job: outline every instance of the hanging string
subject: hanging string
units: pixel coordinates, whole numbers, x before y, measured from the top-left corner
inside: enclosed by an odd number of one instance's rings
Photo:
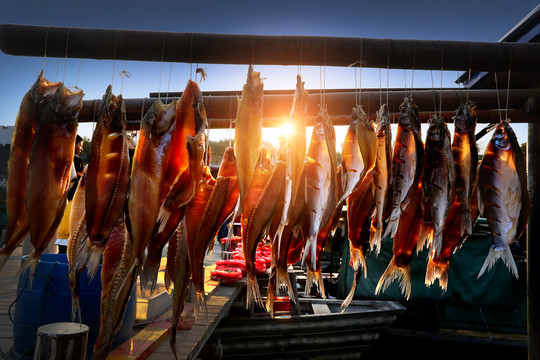
[[[390,43],[388,38],[387,41],[387,80],[386,99],[386,104],[388,104],[389,100],[389,71],[390,65],[389,67],[390,57]]]
[[[193,45],[193,41],[194,33],[193,31],[191,35],[190,46],[190,80],[192,80],[192,73],[193,55],[193,51],[192,53]]]
[[[80,74],[81,69],[82,65],[82,60],[81,58],[79,65],[77,77],[77,81],[76,82],[75,87],[78,88],[78,85]]]
[[[324,63],[323,80],[323,102],[325,106],[326,104],[326,72],[327,52],[327,39],[325,36],[324,41],[324,60],[323,65]]]
[[[140,120],[142,124],[142,122],[144,117],[144,113],[145,103],[146,98],[143,98],[141,110]]]
[[[381,68],[379,68],[379,100],[380,101],[379,108],[382,107],[382,81],[381,72]]]
[[[303,56],[303,38],[304,37],[300,36],[300,59],[298,67],[297,74],[301,76],[301,71]]]
[[[413,42],[413,60],[411,84],[411,90],[410,95],[411,99],[413,95],[413,90],[414,76],[415,70],[416,52],[416,44],[417,43]]]
[[[406,73],[406,69],[403,69],[404,75],[404,85],[405,97],[407,94],[407,84]]]
[[[95,129],[96,123],[96,112],[97,100],[94,99],[92,103],[93,112],[92,127],[92,132],[93,134]]]
[[[70,28],[67,33],[66,40],[65,56],[64,67],[62,83],[66,82],[65,81],[65,76],[67,64],[68,47],[69,41],[69,36],[72,29],[73,28]]]
[[[511,74],[512,53],[512,48],[506,43],[509,49],[509,65],[507,83],[507,87],[506,102],[506,106],[505,119],[508,119],[508,115],[509,99],[510,80]]]
[[[61,59],[59,58],[58,60],[56,72],[55,76],[55,80],[54,80],[56,83],[58,76],[58,75],[60,64]]]
[[[47,56],[47,52],[48,38],[49,32],[52,27],[53,26],[49,26],[46,33],[45,40],[44,58],[43,65],[43,72],[45,72],[45,65]]]
[[[252,35],[252,52],[251,65],[254,65],[254,58],[255,50],[254,52],[255,44],[255,35]]]
[[[127,61],[125,61],[125,64],[124,69],[120,74],[119,76],[122,76],[122,81],[121,85],[120,94],[124,93],[123,92],[123,90],[124,82],[125,78],[130,76],[128,72],[126,71],[127,65]]]
[[[469,41],[469,45],[470,51],[469,49],[470,54],[469,65],[468,74],[467,87],[466,98],[466,102],[470,101],[469,100],[470,84],[472,68],[472,45]]]
[[[461,102],[463,105],[462,94],[461,81],[459,81],[460,75],[459,71],[455,71],[457,72],[458,84],[459,91],[458,92],[460,100],[460,104]]]
[[[500,101],[498,83],[497,78],[497,74],[498,73],[494,72],[494,76],[496,88],[497,99],[499,116],[499,121],[503,122],[502,121],[502,113]]]
[[[362,75],[363,55],[363,42],[361,37],[360,40],[360,60],[359,79],[359,83],[357,89],[357,96],[356,105],[358,106],[359,102],[361,105],[362,101],[361,87],[362,85]],[[356,68],[355,70],[355,75],[356,73]],[[356,82],[356,78],[355,76],[355,80]]]
[[[431,80],[432,88],[433,100],[434,106],[434,110],[435,114],[437,112],[436,103],[435,89],[434,88],[433,72],[434,71],[430,70]]]
[[[229,147],[232,147],[232,125],[233,121],[232,114],[232,96],[229,96]]]
[[[169,94],[170,86],[171,76],[172,78],[172,72],[173,64],[171,61],[170,67],[168,83],[167,87],[166,98],[166,103],[168,103]]]
[[[439,113],[442,113],[442,98],[443,80],[443,54],[444,56],[443,47],[443,43],[444,42],[440,41],[441,49],[441,79],[440,84],[439,103]]]
[[[115,63],[116,59],[117,43],[118,35],[120,30],[118,29],[115,36],[114,50],[113,61],[112,74],[111,87],[112,87],[114,83],[115,71]]]
[[[165,41],[167,33],[166,31],[163,36],[162,45],[161,61],[160,72],[159,84],[158,91],[158,100],[160,100],[161,92],[161,88],[162,74],[164,57]]]

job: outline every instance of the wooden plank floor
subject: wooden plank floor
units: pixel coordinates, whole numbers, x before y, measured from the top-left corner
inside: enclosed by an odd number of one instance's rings
[[[1,351],[7,354],[13,345],[13,325],[8,314],[9,308],[14,301],[16,297],[18,279],[14,277],[20,266],[20,260],[22,253],[22,247],[18,247],[10,257],[0,273],[0,347]],[[12,318],[14,315],[14,306],[11,310]]]

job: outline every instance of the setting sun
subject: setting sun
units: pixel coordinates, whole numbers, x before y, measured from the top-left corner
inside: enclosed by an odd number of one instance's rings
[[[277,127],[277,132],[281,135],[286,136],[284,137],[289,137],[289,136],[293,131],[294,129],[292,123],[288,122],[286,122],[284,123],[278,129]]]

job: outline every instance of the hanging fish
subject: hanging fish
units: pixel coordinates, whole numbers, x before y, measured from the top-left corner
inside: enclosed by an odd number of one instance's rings
[[[135,260],[131,247],[131,243],[128,238],[124,220],[120,217],[117,223],[110,232],[109,240],[106,245],[103,254],[103,262],[101,272],[102,289],[100,310],[101,316],[99,333],[94,346],[93,360],[99,360],[107,358],[112,344],[113,338],[120,328],[136,278],[136,272],[129,272]]]
[[[308,94],[304,87],[304,82],[301,81],[300,75],[297,75],[297,82],[290,116],[290,120],[293,128],[287,138],[286,155],[286,160],[287,168],[285,182],[285,187],[283,197],[283,207],[280,211],[281,215],[279,226],[276,232],[276,239],[274,242],[279,251],[281,244],[281,238],[284,227],[288,224],[289,219],[292,215],[292,209],[300,184],[300,178],[302,175],[306,151],[306,138]]]
[[[128,218],[127,226],[134,249],[144,248],[149,242],[153,234],[160,205],[160,194],[165,172],[165,168],[169,154],[173,135],[175,129],[176,111],[175,113],[176,100],[166,105],[159,99],[152,104],[142,120],[139,135],[132,162],[131,175],[128,203]],[[141,286],[145,286],[157,271],[161,257],[161,252],[158,259],[151,265],[147,262],[145,266],[146,272],[141,273]]]
[[[127,197],[127,193],[129,182],[129,165],[128,144],[126,130],[126,117],[124,101],[121,95],[117,96],[112,94],[112,86],[109,85],[102,99],[98,114],[97,124],[93,134],[90,156],[87,173],[87,184],[85,197],[86,215],[86,226],[89,238],[77,258],[75,269],[79,270],[86,266],[88,277],[92,278],[96,274],[103,250],[108,240],[109,235],[113,227],[122,215]]]
[[[424,152],[423,141],[422,143],[420,122],[418,116],[418,108],[412,98],[406,97],[400,107],[400,113],[392,161],[392,209],[386,230],[383,236],[394,236],[398,227],[401,214],[408,204],[412,196],[415,192],[422,173]]]
[[[354,271],[355,275],[350,293],[342,303],[342,308],[346,308],[353,299],[357,283],[361,273],[367,278],[367,268],[364,253],[368,249],[371,230],[371,223],[373,214],[375,207],[375,201],[372,190],[373,184],[373,173],[371,170],[358,186],[356,190],[347,198],[347,213],[348,235],[350,251],[350,264]]]
[[[0,249],[0,270],[2,269],[10,255],[21,243],[29,231],[29,218],[26,203],[26,195],[28,179],[28,166],[31,147],[41,110],[47,104],[55,93],[60,84],[51,82],[45,79],[42,71],[28,92],[23,97],[16,120],[11,141],[10,156],[8,163],[8,170],[6,198],[6,209],[8,221],[5,246]]]
[[[147,249],[147,254],[141,275],[141,287],[151,281],[152,283],[152,293],[154,291],[163,249],[166,244],[173,235],[185,212],[184,205],[190,202],[195,195],[196,187],[202,177],[204,162],[205,136],[204,131],[194,136],[189,136],[187,140],[189,167],[184,173],[188,178],[184,183],[185,191],[182,191],[183,194],[189,193],[189,196],[182,199],[180,193],[178,198],[172,196],[167,198],[164,202],[171,201],[175,202],[178,201],[175,205],[170,207],[171,211],[166,220],[155,226],[152,237],[145,244],[139,243],[136,249],[136,256],[143,256],[144,249],[145,245]],[[192,190],[187,190],[188,186]]]
[[[308,151],[308,155],[306,169],[306,209],[308,216],[308,224],[306,233],[304,234],[306,241],[303,258],[305,259],[307,253],[311,249],[311,261],[313,265],[316,261],[316,249],[317,235],[328,222],[334,211],[337,205],[338,200],[337,195],[337,166],[335,140],[335,132],[328,114],[325,108],[321,108],[316,119]]]
[[[190,277],[190,270],[188,254],[186,227],[184,219],[180,223],[176,232],[169,242],[167,269],[166,275],[169,279],[170,283],[174,284],[173,296],[173,311],[171,319],[170,338],[170,346],[176,360],[180,358],[176,344],[176,336],[178,324],[184,307],[187,294],[191,284]]]
[[[293,206],[291,207],[289,219],[287,225],[283,228],[281,240],[281,246],[276,246],[275,241],[272,245],[272,261],[267,292],[267,301],[266,308],[269,313],[273,315],[274,301],[277,288],[285,288],[288,292],[289,298],[296,302],[297,301],[288,273],[288,255],[290,246],[294,237],[298,237],[301,230],[301,221],[304,215],[305,203],[305,165],[299,183],[299,187]],[[275,234],[281,220],[275,215],[270,230],[270,235],[271,239],[275,239]],[[276,205],[276,214],[280,213],[281,208],[278,201]],[[300,261],[301,252],[299,253],[298,258],[295,262]],[[300,239],[299,247],[301,251],[302,243]],[[282,189],[284,192],[285,185]]]
[[[57,89],[55,94],[40,113],[38,122],[29,158],[27,191],[26,200],[29,217],[31,241],[34,248],[18,272],[22,273],[29,267],[31,280],[40,256],[54,237],[64,212],[67,201],[67,191],[69,187],[76,135],[78,126],[78,115],[82,106],[83,90],[73,91],[67,89],[64,85],[60,85]]]
[[[69,284],[72,296],[72,308],[71,321],[74,322],[77,312],[79,315],[79,320],[81,320],[80,300],[79,295],[80,276],[80,271],[75,271],[73,267],[81,245],[84,239],[87,239],[86,225],[85,206],[86,175],[88,166],[86,165],[84,168],[72,201],[69,222],[70,234],[68,240],[66,254],[70,270],[68,274],[69,280]]]
[[[352,117],[357,119],[357,123],[356,136],[363,161],[364,168],[360,177],[359,181],[362,181],[366,177],[369,172],[373,171],[376,162],[377,150],[377,134],[374,121],[370,119],[359,104],[353,110]]]
[[[252,65],[249,65],[246,84],[243,86],[242,97],[238,102],[238,106],[235,123],[235,135],[234,148],[237,161],[238,178],[240,193],[239,199],[240,203],[239,208],[239,213],[242,213],[244,200],[252,180],[254,171],[258,161],[261,149],[262,139],[262,124],[263,90],[263,83],[260,77],[260,73],[253,71]]]
[[[455,251],[462,245],[469,235],[467,232],[462,233],[462,217],[466,215],[462,212],[462,205],[455,196],[454,202],[451,207],[445,223],[442,246],[440,253],[436,257],[430,254],[427,266],[425,280],[425,284],[429,286],[438,278],[440,287],[443,291],[447,291],[450,258]],[[470,204],[471,226],[475,223],[479,215],[477,190],[475,184],[473,187],[472,196],[470,200]]]
[[[387,202],[388,192],[392,179],[392,138],[389,117],[389,110],[387,104],[383,104],[377,114],[377,153],[373,176],[373,195],[376,203],[375,212],[375,217],[373,221],[374,228],[370,240],[370,246],[371,250],[375,250],[377,254],[380,252],[384,214],[384,210]]]
[[[353,110],[349,126],[345,136],[342,151],[342,158],[340,170],[340,176],[341,178],[340,185],[343,190],[343,193],[338,202],[343,202],[352,192],[360,181],[362,176],[365,174],[364,169],[364,159],[359,146],[359,140],[357,137],[357,130],[363,130],[362,128],[358,128],[357,121],[364,121],[367,116],[360,106],[353,108]]]
[[[227,189],[229,178],[225,177],[218,177],[214,185],[203,181],[199,182],[193,199],[187,204],[185,217],[187,237],[187,244],[193,285],[196,292],[198,305],[206,305],[204,289],[204,277],[203,264],[205,255],[213,246],[213,241],[219,229],[218,223],[220,215],[227,193]]]
[[[439,254],[442,244],[444,224],[454,197],[455,170],[451,147],[451,141],[449,132],[446,124],[437,113],[430,120],[430,124],[427,131],[425,147],[425,154],[422,179],[422,185],[424,204],[424,214],[417,245],[418,251],[422,249],[427,239],[432,253],[435,256]]]
[[[456,112],[454,119],[454,125],[455,129],[452,146],[452,153],[454,158],[456,179],[455,180],[455,192],[462,211],[461,235],[472,233],[471,207],[472,192],[473,184],[476,180],[478,161],[478,153],[476,145],[475,131],[477,118],[476,109],[476,104],[470,101],[465,104],[460,105]]]
[[[186,87],[180,98],[176,104],[176,121],[174,133],[171,146],[167,160],[160,198],[162,203],[158,216],[161,232],[167,226],[167,222],[172,213],[179,210],[179,208],[187,203],[193,196],[194,187],[193,180],[198,176],[190,176],[190,161],[187,143],[189,137],[193,137],[199,134],[203,134],[207,126],[207,118],[201,91],[199,87],[194,81],[188,80]],[[178,224],[177,222],[168,228],[175,229]],[[139,261],[143,259],[138,254]]]
[[[528,222],[530,210],[530,200],[527,185],[526,169],[524,156],[515,134],[508,120],[504,120],[497,127],[487,147],[478,172],[478,186],[484,215],[487,219],[493,238],[493,244],[479,273],[478,278],[482,275],[486,269],[490,269],[500,257],[514,276],[518,277],[517,269],[512,254],[508,245],[518,240],[525,230]]]
[[[224,152],[218,171],[218,177],[225,177],[229,178],[225,200],[225,202],[222,208],[218,222],[219,226],[223,224],[227,218],[229,218],[233,212],[237,203],[239,195],[239,186],[237,174],[237,167],[236,158],[234,152],[234,148],[230,147],[227,147]]]
[[[375,289],[375,296],[385,291],[394,280],[398,280],[403,295],[407,301],[411,293],[411,283],[410,266],[414,251],[416,247],[422,221],[423,214],[422,197],[422,185],[420,182],[409,204],[410,205],[406,207],[401,216],[397,231],[393,239],[393,256],[385,271],[382,275]]]
[[[244,207],[241,218],[242,240],[243,250],[248,278],[247,287],[246,309],[250,307],[253,301],[259,303],[261,307],[263,306],[255,272],[255,258],[257,245],[266,235],[270,228],[274,214],[275,207],[285,179],[286,165],[283,161],[278,161],[272,170],[265,169],[261,160],[260,165],[255,169],[252,181],[248,190],[244,203]]]

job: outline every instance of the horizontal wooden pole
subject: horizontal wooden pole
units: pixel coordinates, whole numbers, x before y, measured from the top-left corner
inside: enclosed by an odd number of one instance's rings
[[[348,66],[354,64],[372,68],[435,70],[507,71],[511,63],[512,72],[540,72],[540,43],[514,43],[423,40],[381,39],[346,37],[246,35],[150,31],[111,29],[97,29],[7,24],[0,24],[0,48],[5,54],[28,56],[44,56],[77,58],[196,63],[229,64]]]
[[[357,98],[365,111],[373,118],[379,108],[381,99],[385,103],[388,94],[388,102],[392,115],[397,118],[399,107],[405,95],[411,93],[403,90],[381,91],[362,91],[358,94],[353,90],[336,92],[329,89],[324,95],[328,110],[332,118],[334,125],[348,125],[352,108],[356,103]],[[421,121],[426,122],[435,111],[434,106],[439,107],[439,94],[442,94],[442,114],[449,122],[459,105],[467,99],[467,90],[447,89],[442,91],[438,90],[413,90],[413,97],[419,108]],[[235,119],[237,106],[237,97],[226,92],[224,96],[218,92],[212,92],[210,96],[204,93],[203,100],[211,128],[228,128],[231,119]],[[281,95],[277,90],[264,95],[263,115],[265,127],[278,127],[288,120],[294,94],[285,89]],[[538,119],[539,113],[535,105],[530,105],[532,99],[540,98],[540,90],[535,89],[510,90],[508,106],[509,110],[508,117],[514,122],[533,122]],[[468,94],[469,99],[477,103],[480,123],[490,123],[499,120],[499,98],[502,106],[505,106],[507,91],[501,89],[498,95],[496,90],[470,90]],[[156,98],[124,99],[128,121],[131,128],[137,128],[141,118],[148,110]],[[100,100],[85,100],[79,116],[79,122],[94,122],[99,106]],[[308,124],[312,125],[316,117],[321,99],[321,94],[311,92],[308,98]],[[167,102],[167,98],[161,97],[162,102]],[[505,117],[505,110],[502,110],[502,116]],[[168,97],[169,101],[177,97]]]

